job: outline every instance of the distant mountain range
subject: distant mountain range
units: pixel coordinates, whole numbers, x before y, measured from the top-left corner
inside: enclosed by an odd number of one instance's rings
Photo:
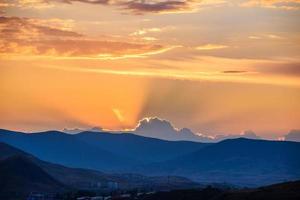
[[[142,136],[172,141],[183,141],[206,142],[219,142],[226,139],[232,139],[241,137],[251,139],[263,139],[251,130],[246,130],[241,133],[229,134],[220,134],[220,133],[212,135],[205,134],[201,133],[197,133],[188,128],[176,128],[170,121],[156,117],[147,117],[140,120],[137,125],[134,129],[128,132]],[[300,142],[300,130],[294,130],[289,131],[289,133],[278,138],[277,139],[288,141],[296,141]],[[63,129],[65,133],[73,133],[86,132],[83,130],[77,129],[73,129],[73,131]],[[90,131],[90,130],[94,131],[101,130],[98,128],[86,129],[86,131]]]
[[[0,141],[11,145],[37,157],[42,160],[63,165],[68,167],[89,169],[96,170],[108,173],[137,173],[145,175],[158,176],[183,176],[201,183],[210,183],[214,182],[219,183],[225,182],[245,186],[256,186],[291,180],[295,180],[300,178],[300,143],[295,142],[258,140],[239,138],[226,140],[216,143],[204,143],[177,141],[167,141],[135,135],[127,133],[121,134],[115,134],[100,132],[84,132],[72,135],[56,131],[29,134],[4,130],[0,130]]]
[[[186,178],[175,176],[170,176],[166,177],[162,176],[153,176],[149,177],[137,174],[130,173],[124,174],[109,174],[94,170],[71,168],[60,165],[47,162],[39,159],[30,154],[24,152],[7,144],[0,142],[0,198],[11,199],[18,197],[22,198],[32,192],[49,193],[57,193],[80,189],[89,190],[105,190],[116,189],[114,188],[109,188],[109,184],[112,183],[119,189],[125,190],[136,189],[141,189],[145,190],[150,189],[173,189],[180,188],[201,187],[201,185]]]
[[[260,139],[260,137],[256,135],[253,131],[249,130],[245,131],[241,134],[230,134],[228,135],[224,134],[220,134],[213,136],[211,136],[199,133],[195,133],[187,128],[177,129],[169,120],[162,119],[155,117],[151,117],[149,118],[145,118],[140,120],[136,128],[132,132],[132,133],[143,136],[148,137],[157,138],[165,140],[174,141],[184,141],[207,142],[218,142],[227,139],[237,138],[242,137],[252,139]]]
[[[162,162],[154,163],[135,170],[142,172],[146,169],[149,174],[157,175],[160,174],[179,174],[191,178],[200,182],[220,182],[224,181],[238,185],[242,185],[253,186],[270,184],[290,180],[295,180],[300,178],[300,143],[294,142],[255,140],[241,138],[237,139],[229,139],[206,147],[192,153]]]

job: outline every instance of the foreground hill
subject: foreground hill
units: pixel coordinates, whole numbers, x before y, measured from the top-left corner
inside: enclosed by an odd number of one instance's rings
[[[201,200],[296,200],[300,199],[300,181],[296,181],[294,182],[288,182],[255,189],[247,189],[230,191],[208,187],[204,189],[195,190],[176,190],[168,192],[160,192],[153,194],[149,195],[145,195],[137,198],[122,198],[128,200],[134,199],[141,200]]]
[[[66,186],[56,180],[48,174],[41,168],[35,164],[29,159],[25,157],[21,156],[12,156],[0,161],[0,199],[9,199],[13,196],[18,197],[27,196],[30,192],[34,192],[36,191],[46,193],[56,193],[66,191]]]
[[[287,180],[294,180],[300,178],[300,143],[294,142],[268,141],[260,140],[241,139],[232,139],[213,144],[193,153],[178,157],[178,158],[162,162],[140,167],[138,170],[142,172],[146,171],[154,175],[175,174],[179,174],[191,178],[200,182],[227,182],[239,185],[254,186],[270,184]]]

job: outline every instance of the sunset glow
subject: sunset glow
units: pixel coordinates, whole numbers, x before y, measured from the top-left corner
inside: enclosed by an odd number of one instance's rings
[[[235,134],[251,129],[261,136],[268,138],[277,138],[293,129],[299,129],[300,113],[300,0],[294,0],[201,0],[135,0],[131,1],[123,0],[0,0],[0,107],[0,128],[27,131],[38,131],[51,129],[100,127],[111,130],[122,130],[135,128],[140,120],[146,117],[158,117],[169,120],[179,128],[187,127],[198,133],[213,136],[217,134]]]

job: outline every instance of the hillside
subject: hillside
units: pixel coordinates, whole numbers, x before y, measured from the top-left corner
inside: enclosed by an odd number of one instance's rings
[[[109,174],[94,170],[83,169],[66,167],[64,166],[43,161],[29,154],[24,152],[4,143],[0,143],[0,160],[7,159],[14,157],[20,157],[30,161],[42,169],[47,173],[60,182],[70,187],[80,189],[102,189],[97,186],[100,182],[101,186],[100,187],[106,186],[108,182],[117,182],[120,189],[132,189],[139,188],[143,189],[152,188],[165,188],[167,189],[184,188],[199,186],[199,184],[192,181],[186,178],[176,176],[168,177],[164,177],[160,176],[149,177],[137,174]],[[172,184],[168,183],[172,182]]]
[[[74,168],[80,168],[97,170],[91,174],[100,173],[97,171],[106,172],[103,174],[111,174],[138,173],[147,176],[177,176],[186,177],[200,183],[227,183],[242,186],[254,187],[286,181],[296,180],[300,178],[300,142],[256,140],[241,138],[225,140],[217,143],[210,144],[190,142],[167,141],[139,136],[127,133],[119,134],[91,132],[85,132],[78,134],[72,135],[54,131],[29,134],[0,130],[0,141],[4,142],[25,151],[42,160]],[[64,171],[59,167],[44,167],[51,173],[60,173],[59,178],[64,177]],[[100,174],[102,179],[107,177]],[[86,175],[92,179],[93,175]],[[77,180],[75,175],[72,179]]]
[[[120,200],[130,200],[134,199],[141,200],[296,200],[300,199],[300,192],[299,194],[300,186],[300,181],[296,181],[294,182],[287,182],[254,189],[230,190],[226,190],[209,187],[202,189],[178,190],[171,191],[167,192],[160,192],[153,194],[148,195],[144,195],[140,197],[128,198],[120,198]]]
[[[146,171],[154,175],[177,174],[191,178],[200,182],[227,182],[238,185],[255,186],[270,184],[280,182],[287,180],[294,180],[300,178],[300,143],[294,142],[269,141],[261,140],[254,140],[239,138],[241,139],[232,139],[213,144],[195,152],[167,161],[144,166],[137,169],[140,172]]]
[[[12,156],[0,161],[0,198],[9,199],[14,193],[14,196],[25,196],[32,192],[52,193],[56,193],[65,191],[68,188],[53,178],[53,177],[48,174],[41,168],[34,163],[29,159],[23,156]]]

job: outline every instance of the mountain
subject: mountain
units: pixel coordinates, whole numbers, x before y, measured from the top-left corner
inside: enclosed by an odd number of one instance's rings
[[[86,177],[92,177],[100,171],[111,174],[137,173],[148,176],[175,176],[186,177],[194,181],[204,183],[228,183],[236,185],[253,187],[285,181],[300,179],[300,143],[296,142],[256,140],[241,138],[225,140],[217,143],[204,143],[173,141],[165,141],[152,138],[148,138],[127,133],[118,134],[91,132],[83,132],[75,135],[71,135],[55,131],[40,133],[28,134],[0,130],[0,141],[4,142],[25,151],[42,160],[63,165],[67,167],[80,168],[97,170]],[[49,172],[51,174],[57,170],[53,167]],[[64,177],[64,173],[61,169],[59,177]]]
[[[206,143],[200,143],[184,141],[174,141],[174,142],[140,136],[128,133],[113,134],[109,133],[82,132],[73,136],[77,139],[83,141],[91,146],[98,147],[102,148],[115,154],[118,154],[132,159],[137,160],[142,163],[157,162],[167,160],[199,150],[204,147],[210,145]]]
[[[0,199],[9,199],[14,193],[14,196],[20,196],[20,197],[28,195],[31,192],[54,193],[65,191],[66,187],[61,183],[56,180],[48,174],[41,168],[34,163],[29,159],[25,157],[21,156],[12,156],[0,161]]]
[[[0,130],[0,142],[4,142],[27,152],[43,160],[51,162],[60,164],[71,167],[76,167],[90,169],[95,169],[105,171],[111,171],[123,169],[128,167],[132,165],[138,164],[138,162],[132,159],[124,157],[118,154],[115,154],[109,151],[107,151],[98,146],[91,146],[83,141],[78,139],[72,135],[56,131],[52,131],[30,134],[23,133],[4,130]]]
[[[137,174],[119,174],[109,174],[94,170],[83,169],[75,168],[71,168],[60,165],[47,162],[41,160],[23,151],[17,149],[7,144],[0,142],[0,160],[10,159],[15,157],[24,159],[32,163],[40,168],[45,172],[55,179],[67,186],[72,188],[83,189],[102,189],[107,186],[110,182],[118,184],[118,188],[127,190],[130,189],[141,188],[139,189],[160,188],[164,188],[169,189],[191,187],[200,186],[199,184],[190,180],[186,178],[175,176],[164,177],[162,176],[158,176],[149,177]],[[34,173],[34,171],[29,171],[30,173]]]
[[[142,163],[157,162],[177,157],[178,156],[193,152],[200,149],[210,144],[180,141],[176,142],[165,141],[152,138],[148,138],[127,133],[117,134],[98,132],[84,132],[72,135],[56,131],[50,131],[46,132],[29,134],[4,130],[0,130],[0,141],[4,142],[21,149],[43,160],[61,164],[66,166],[93,169],[104,171],[120,171]]]
[[[72,129],[64,128],[62,131],[62,132],[72,134],[77,134],[83,132],[101,132],[104,130],[100,127],[92,127],[94,128],[86,129],[80,129],[76,128]]]
[[[166,161],[142,166],[135,171],[151,173],[153,175],[172,175],[174,174],[191,178],[200,182],[227,182],[238,185],[256,186],[270,184],[287,180],[294,180],[300,178],[300,143],[294,142],[255,140],[241,138],[237,139],[231,139],[210,145],[192,153],[173,159]]]

